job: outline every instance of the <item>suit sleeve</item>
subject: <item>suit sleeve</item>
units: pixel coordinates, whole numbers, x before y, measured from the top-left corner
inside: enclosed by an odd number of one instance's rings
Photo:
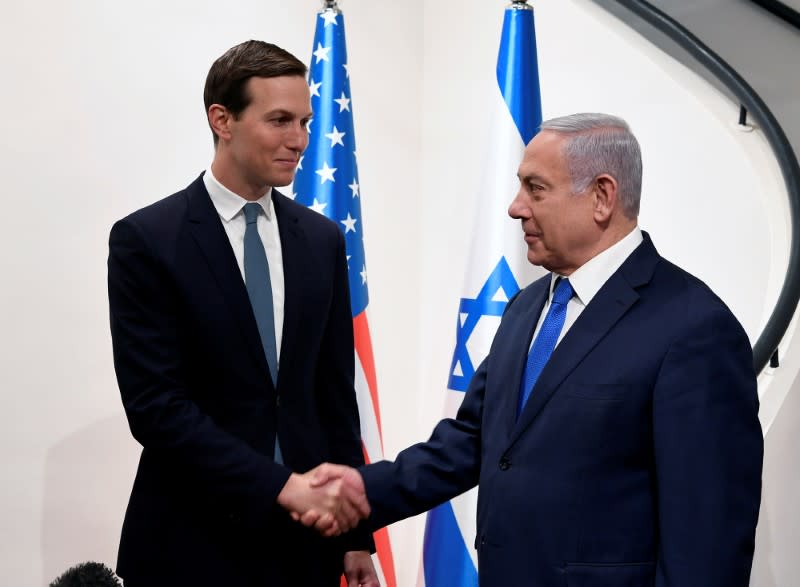
[[[108,279],[111,328],[115,368],[124,406],[132,434],[146,450],[156,451],[201,483],[204,491],[225,510],[249,523],[262,524],[270,513],[277,510],[275,499],[290,475],[289,470],[251,448],[248,444],[223,430],[193,402],[185,383],[187,365],[182,355],[177,324],[177,296],[173,293],[169,276],[149,249],[143,231],[130,218],[119,222],[112,228],[109,244]]]
[[[660,539],[656,587],[747,587],[754,548],[754,537],[760,503],[763,438],[757,415],[758,405],[757,387],[749,342],[742,328],[727,309],[718,301],[712,309],[689,317],[680,337],[672,344],[660,369],[653,397],[654,442]],[[701,306],[702,302],[695,300],[687,308]]]
[[[332,462],[358,467],[364,464],[364,456],[361,443],[360,420],[354,385],[354,346],[353,325],[344,237],[336,227],[336,249],[332,303],[320,350],[316,380],[318,387],[316,392],[319,399],[322,414],[321,421],[324,425]],[[376,551],[369,529],[362,525],[338,539],[344,551],[357,550]]]
[[[482,457],[481,432],[487,376],[492,357],[492,350],[479,366],[471,380],[455,419],[443,419],[438,423],[428,441],[411,446],[400,453],[394,462],[383,461],[361,468],[372,512],[369,523],[377,529],[406,518],[424,512],[478,485]],[[520,289],[507,303],[503,315],[503,320],[522,292]]]
[[[400,520],[426,511],[460,494],[477,485],[480,471],[481,455],[481,424],[488,358],[479,367],[474,375],[455,419],[444,419],[438,423],[428,441],[414,445],[402,451],[394,462],[383,461],[361,468],[372,512],[370,522],[374,527],[379,528]]]

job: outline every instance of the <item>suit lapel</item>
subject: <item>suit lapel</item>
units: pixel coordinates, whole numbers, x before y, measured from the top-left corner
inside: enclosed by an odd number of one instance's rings
[[[636,289],[649,281],[659,257],[647,233],[643,232],[644,240],[623,264],[608,280],[598,292],[557,346],[539,378],[523,411],[512,432],[511,443],[515,442],[526,428],[532,423],[565,379],[639,299]]]
[[[500,366],[500,372],[508,374],[507,384],[503,385],[514,391],[503,394],[502,416],[505,423],[504,430],[510,433],[513,429],[515,424],[520,385],[524,370],[533,333],[548,296],[551,278],[549,274],[534,285],[535,289],[532,293],[531,300],[525,302],[527,307],[523,308],[520,316],[511,323],[508,337],[508,349]]]
[[[188,223],[190,232],[202,251],[218,286],[222,292],[229,308],[246,340],[246,345],[270,382],[269,370],[245,285],[229,240],[206,189],[201,176],[187,188],[188,206]]]
[[[278,383],[281,383],[281,372],[288,372],[290,358],[298,355],[294,352],[301,315],[303,292],[308,290],[307,280],[310,276],[307,268],[300,260],[311,256],[307,253],[308,244],[300,226],[298,217],[292,211],[287,198],[273,189],[273,202],[278,223],[282,252],[284,276],[284,318],[279,365]]]

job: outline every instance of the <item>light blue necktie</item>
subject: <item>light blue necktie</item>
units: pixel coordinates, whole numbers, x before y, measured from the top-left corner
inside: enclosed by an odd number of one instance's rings
[[[567,279],[560,278],[556,285],[548,311],[528,356],[520,390],[517,417],[520,415],[543,369],[550,357],[555,347],[564,324],[566,315],[567,304],[574,294],[572,287]]]
[[[257,229],[257,220],[262,208],[258,203],[249,203],[244,206],[246,225],[244,240],[244,270],[246,287],[254,315],[273,384],[277,388],[278,361],[274,322],[273,300],[268,260],[265,251],[264,246]],[[276,435],[275,454],[275,462],[282,462],[282,457]]]

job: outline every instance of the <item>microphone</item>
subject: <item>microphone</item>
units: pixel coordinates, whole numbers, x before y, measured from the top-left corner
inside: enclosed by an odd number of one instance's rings
[[[100,563],[94,562],[85,562],[70,568],[50,584],[49,587],[122,587],[122,585],[112,570]]]

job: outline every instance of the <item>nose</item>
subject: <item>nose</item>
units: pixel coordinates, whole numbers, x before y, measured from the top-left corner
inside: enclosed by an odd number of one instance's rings
[[[291,149],[298,152],[303,152],[308,144],[308,132],[305,125],[299,121],[293,125],[286,138],[286,146]]]
[[[511,218],[525,220],[531,217],[530,208],[525,204],[521,187],[511,202],[508,209],[508,214]]]

